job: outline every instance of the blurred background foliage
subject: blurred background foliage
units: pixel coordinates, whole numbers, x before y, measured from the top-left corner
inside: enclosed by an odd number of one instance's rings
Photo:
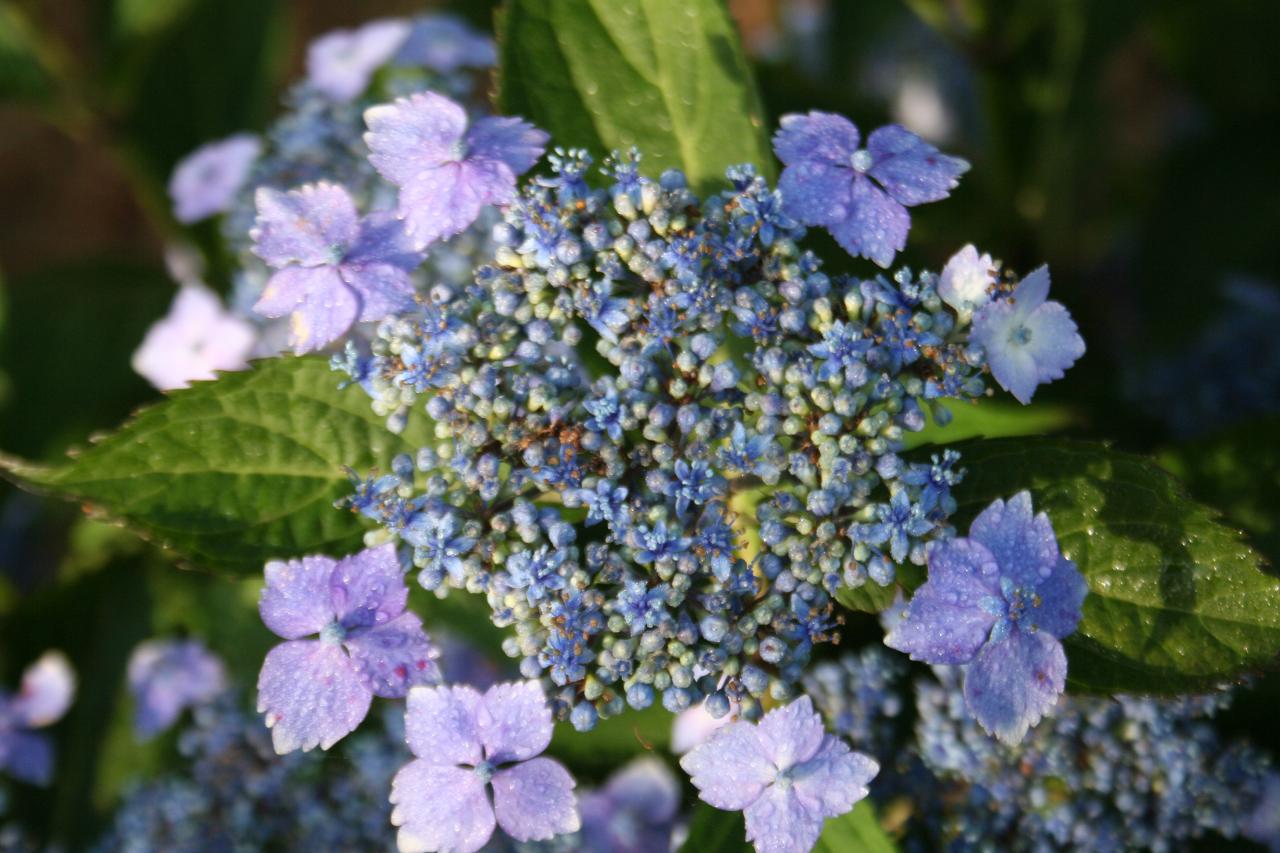
[[[1231,425],[1237,411],[1218,412],[1226,431],[1178,427],[1168,415],[1168,399],[1147,393],[1161,368],[1186,392],[1204,377],[1178,374],[1169,360],[1190,351],[1226,304],[1225,284],[1243,276],[1274,292],[1280,277],[1280,162],[1273,131],[1280,123],[1280,10],[1257,0],[1115,2],[1095,0],[732,0],[770,115],[813,108],[842,112],[866,129],[896,120],[974,164],[951,199],[917,214],[905,263],[937,269],[959,246],[972,241],[1020,271],[1048,261],[1057,298],[1072,308],[1089,343],[1089,354],[1064,381],[1046,388],[1038,426],[1113,439],[1124,448],[1156,454],[1276,559],[1280,427],[1273,419]],[[162,248],[178,235],[210,246],[214,225],[183,231],[170,216],[164,185],[175,161],[206,140],[266,126],[285,84],[300,75],[306,42],[328,29],[424,8],[407,0],[0,0],[0,449],[31,458],[54,458],[95,430],[111,427],[157,394],[129,368],[130,353],[173,296]],[[253,609],[255,585],[167,567],[165,557],[121,532],[0,484],[0,684],[12,685],[22,667],[49,646],[65,649],[82,677],[80,700],[58,728],[61,783],[54,792],[23,792],[20,805],[74,844],[91,836],[128,768],[147,767],[164,745],[131,750],[120,679],[132,644],[155,633],[200,633],[246,684],[252,681],[267,639]],[[495,2],[468,0],[449,7],[488,30]],[[1248,374],[1266,354],[1242,345],[1227,367]],[[1258,701],[1280,692],[1264,684]],[[829,252],[835,268],[854,266]]]

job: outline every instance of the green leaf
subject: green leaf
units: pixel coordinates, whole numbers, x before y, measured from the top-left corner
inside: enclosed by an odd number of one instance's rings
[[[35,31],[30,22],[15,5],[8,2],[0,2],[0,100],[34,101],[47,97],[52,89],[52,83],[39,54],[39,34]]]
[[[867,613],[880,613],[891,605],[899,589],[903,590],[908,598],[913,590],[925,581],[925,568],[906,563],[896,567],[896,583],[883,587],[871,581],[865,582],[862,586],[854,588],[843,586],[837,590],[836,597],[838,602],[847,608]]]
[[[1030,488],[1036,508],[1049,513],[1064,554],[1075,561],[1090,583],[1079,630],[1066,641],[1069,658],[1069,685],[1076,690],[1169,693],[1207,689],[1247,670],[1271,666],[1280,652],[1280,581],[1263,571],[1261,560],[1235,530],[1222,523],[1218,512],[1191,499],[1181,484],[1150,459],[1120,452],[1098,443],[1042,439],[995,439],[960,446],[968,473],[955,492],[959,507],[955,520],[960,530],[990,502]]]
[[[1039,435],[1060,431],[1078,423],[1078,415],[1068,408],[1051,404],[1039,404],[1028,406],[1002,400],[983,400],[977,401],[944,400],[938,404],[951,414],[951,420],[946,426],[940,426],[932,416],[922,432],[904,434],[904,444],[907,450],[930,444],[950,444],[962,440],[981,437],[992,438]]]
[[[879,823],[873,805],[865,799],[856,804],[853,810],[837,818],[827,820],[820,837],[814,848],[814,853],[896,853],[897,847]]]
[[[723,811],[699,802],[694,809],[689,823],[688,836],[680,848],[680,853],[733,853],[737,851],[748,853],[754,849],[745,840],[745,825],[742,811]]]
[[[724,184],[724,167],[749,161],[770,178],[774,168],[761,105],[734,26],[721,0],[510,0],[499,18],[500,67],[499,102],[502,112],[521,115],[549,131],[557,145],[589,148],[596,156],[635,145],[642,149],[644,172],[654,176],[669,168],[683,168],[694,190],[704,194]]]
[[[363,527],[355,515],[335,509],[332,503],[351,491],[344,464],[362,472],[375,467],[386,470],[394,454],[412,452],[427,441],[425,419],[413,419],[403,435],[394,436],[371,410],[367,396],[359,388],[337,389],[339,378],[321,357],[274,359],[260,362],[252,369],[198,384],[140,412],[132,421],[61,465],[44,466],[0,457],[0,467],[21,485],[81,502],[198,565],[240,573],[258,573],[266,560],[318,552],[343,553],[359,549]]]

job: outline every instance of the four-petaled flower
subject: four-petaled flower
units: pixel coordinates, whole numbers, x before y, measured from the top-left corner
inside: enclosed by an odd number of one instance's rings
[[[407,21],[395,19],[374,20],[354,30],[337,30],[326,33],[312,42],[308,49],[306,61],[308,82],[314,89],[337,102],[347,102],[364,92],[377,69],[387,63],[402,48],[410,34],[410,26]]]
[[[353,199],[342,186],[320,182],[285,193],[261,187],[255,196],[258,214],[252,232],[254,252],[276,270],[253,309],[258,313],[271,318],[291,315],[290,343],[297,354],[319,349],[345,333],[357,321],[375,321],[413,305],[414,287],[409,274],[422,263],[422,254],[412,251],[401,223],[389,214],[380,212],[359,218]]]
[[[261,152],[261,143],[256,135],[244,133],[206,144],[197,149],[177,164],[171,176],[168,187],[175,217],[180,223],[189,224],[226,211],[248,176],[251,168]]]
[[[885,644],[930,664],[965,665],[964,694],[967,707],[981,725],[1005,743],[1016,743],[1053,705],[1064,688],[1067,662],[1061,640],[1073,632],[1079,622],[1088,585],[1074,564],[1060,553],[1051,523],[1045,514],[1034,515],[1030,493],[1023,491],[1006,502],[997,499],[972,522],[968,538],[937,542],[928,553],[928,581],[917,590],[903,618],[887,634]]]
[[[483,117],[470,122],[462,106],[430,90],[368,109],[365,113],[370,161],[386,180],[400,188],[398,212],[415,244],[421,250],[436,240],[460,233],[475,221],[484,205],[507,203],[516,195],[516,178],[533,166],[543,154],[549,135],[516,117]]]
[[[850,254],[867,258],[887,268],[896,253],[904,248],[911,218],[905,208],[946,198],[969,166],[965,160],[945,155],[899,125],[889,125],[873,131],[862,149],[858,129],[843,116],[814,111],[806,115],[793,114],[782,117],[773,147],[785,167],[777,185],[783,196],[787,213],[805,224],[824,226]]]
[[[75,676],[66,658],[59,652],[50,651],[44,654],[24,671],[20,687],[16,696],[0,690],[0,771],[22,781],[37,785],[47,785],[52,779],[54,754],[50,738],[33,730],[51,725],[62,717],[71,703],[75,690]]]
[[[152,325],[132,358],[132,367],[160,391],[184,388],[194,381],[215,379],[218,371],[233,371],[245,368],[258,336],[251,324],[226,310],[218,296],[201,284],[190,283],[180,288],[166,316]]]
[[[169,728],[186,708],[206,703],[218,696],[226,687],[225,671],[221,661],[196,640],[150,640],[139,644],[131,654],[127,669],[127,681],[135,702],[134,731],[140,739],[149,738]]]
[[[338,560],[320,555],[267,564],[259,609],[265,625],[287,641],[269,651],[258,679],[258,711],[265,713],[277,752],[282,754],[297,749],[328,748],[355,728],[366,716],[374,694],[388,698],[402,698],[411,686],[438,683],[440,676],[434,660],[438,654],[415,614],[405,611],[408,593],[394,546],[388,544]]]
[[[940,273],[937,286],[937,292],[940,298],[957,311],[962,318],[967,318],[990,300],[992,287],[997,283],[997,265],[989,254],[979,254],[975,246],[967,244],[950,258]]]
[[[868,794],[867,785],[880,769],[873,759],[851,750],[843,741],[825,732],[808,696],[803,696],[787,705],[767,713],[758,724],[741,721],[730,723],[679,761],[704,801],[719,809],[744,811],[747,837],[761,853],[807,853],[818,840],[825,819],[844,814]]]
[[[391,786],[392,823],[400,827],[397,840],[400,853],[429,853],[433,851],[472,853],[486,844],[496,825],[518,841],[546,840],[558,834],[576,831],[580,825],[572,777],[558,761],[540,756],[552,739],[552,717],[539,683],[531,682],[497,684],[482,694],[467,686],[416,688],[409,693],[405,718],[406,741],[416,758],[396,773]]]
[[[1046,301],[1050,285],[1048,266],[1041,266],[1026,276],[1015,289],[1011,297],[988,302],[974,314],[971,338],[984,349],[993,375],[997,382],[1023,404],[1029,403],[1038,385],[1062,378],[1065,370],[1085,353],[1085,345],[1067,308],[1055,301]]]

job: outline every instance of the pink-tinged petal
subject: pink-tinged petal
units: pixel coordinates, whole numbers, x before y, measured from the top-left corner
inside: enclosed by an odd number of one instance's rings
[[[1045,513],[1034,514],[1030,491],[1022,491],[1006,501],[997,499],[976,517],[970,526],[970,538],[978,541],[988,549],[999,565],[1001,575],[1010,578],[1020,587],[1034,587],[1049,577],[1058,562],[1060,554],[1052,524]]]
[[[826,163],[805,161],[785,168],[780,178],[778,186],[784,201],[785,213],[808,225],[827,225],[841,221],[848,216],[852,202],[853,172],[848,167],[834,166]]]
[[[493,160],[503,162],[516,175],[522,174],[534,166],[542,156],[550,137],[546,132],[519,118],[511,117],[484,117],[476,120],[466,134],[467,160]]]
[[[488,200],[479,194],[485,187],[475,186],[464,179],[464,164],[453,162],[422,171],[413,180],[401,186],[398,211],[415,246],[424,248],[437,240],[460,233],[473,223]],[[514,176],[510,183],[514,192]]]
[[[870,757],[853,751],[839,738],[827,734],[815,756],[792,772],[793,784],[797,795],[808,812],[826,818],[836,817],[850,811],[856,803],[868,796],[868,786],[879,771],[879,765]]]
[[[383,263],[345,264],[339,269],[344,281],[359,295],[360,309],[358,317],[360,322],[376,321],[398,312],[406,310],[414,305],[415,290],[409,273],[399,267]]]
[[[482,710],[478,716],[478,731],[486,751],[486,758],[493,763],[526,760],[543,752],[550,743],[553,729],[552,717],[540,682],[531,681],[499,683],[489,688],[483,696]]]
[[[728,810],[742,810],[756,800],[777,775],[777,769],[768,757],[753,724],[740,720],[724,727],[709,740],[695,748],[681,759],[680,764],[698,791],[702,800],[718,808]]]
[[[167,188],[174,207],[174,216],[180,223],[189,224],[226,211],[243,185],[261,151],[261,143],[257,136],[250,134],[237,134],[226,139],[206,144],[190,154],[176,165]]]
[[[851,157],[858,148],[860,139],[859,132],[852,122],[840,115],[816,111],[812,111],[806,115],[790,114],[782,117],[773,139],[775,153],[784,164],[793,165],[805,162],[812,162],[843,166],[849,165]]]
[[[928,552],[929,579],[915,593],[904,615],[885,636],[885,644],[918,660],[934,664],[964,664],[970,662],[988,638],[997,617],[982,607],[986,598],[999,595],[999,568],[992,554],[981,543],[966,539],[955,539],[934,544]]]
[[[403,698],[412,686],[439,684],[441,676],[435,659],[440,654],[424,632],[419,617],[412,613],[404,613],[392,621],[347,637],[345,643],[354,665],[366,683],[376,695],[386,698]]]
[[[764,715],[757,726],[757,736],[766,753],[777,769],[784,771],[813,757],[821,744],[825,733],[821,717],[814,710],[809,696],[803,695],[784,706],[777,708]]]
[[[132,368],[162,391],[185,387],[194,381],[215,379],[217,372],[243,369],[258,337],[252,325],[227,311],[218,297],[203,285],[187,284],[180,288],[167,316],[152,325],[132,359]]]
[[[768,788],[762,796],[744,809],[747,840],[753,843],[759,853],[807,853],[813,848],[821,834],[824,818],[819,814],[812,813],[801,800],[793,786],[774,785]]]
[[[957,311],[971,313],[990,301],[990,290],[997,280],[997,265],[989,254],[979,254],[975,246],[968,244],[949,259],[939,275],[937,291],[941,299]]]
[[[57,651],[48,651],[25,669],[18,692],[11,701],[9,715],[22,726],[28,728],[37,728],[50,725],[60,719],[66,712],[73,700],[76,688],[75,674],[65,655]]]
[[[359,676],[343,648],[336,643],[294,640],[280,644],[268,652],[258,679],[258,711],[265,714],[266,725],[271,728],[274,747],[280,755],[299,749],[306,751],[318,746],[326,750],[357,727],[367,714],[373,695]]]
[[[359,233],[356,206],[347,191],[339,185],[321,182],[287,192],[260,187],[255,196],[257,215],[251,236],[254,241],[254,252],[272,267],[281,268],[291,265],[317,266],[335,263],[355,241]]]
[[[51,739],[45,734],[21,731],[0,734],[0,775],[7,775],[25,783],[40,786],[47,786],[52,780],[54,765],[54,752]]]
[[[910,217],[905,208],[877,187],[866,177],[860,175],[855,179],[850,197],[850,211],[844,220],[829,224],[830,231],[840,245],[852,255],[866,258],[887,269],[896,253],[904,248],[910,225]]]
[[[1038,584],[1033,608],[1023,617],[1038,629],[1061,639],[1074,633],[1082,617],[1082,605],[1088,593],[1088,583],[1073,562],[1061,556],[1050,575]]]
[[[1067,662],[1062,643],[1047,632],[1030,632],[1015,630],[1003,641],[986,645],[965,672],[964,695],[969,711],[984,729],[1006,744],[1015,744],[1053,707],[1064,690]]]
[[[472,769],[431,764],[416,759],[398,771],[392,781],[390,801],[393,805],[391,823],[399,827],[397,843],[400,853],[433,853],[437,851],[452,853],[473,853],[483,847],[492,836],[495,825],[494,809],[489,802],[483,781]]]
[[[408,692],[405,719],[406,741],[416,757],[433,764],[450,765],[462,764],[478,765],[484,758],[477,720],[481,711],[482,697],[476,690],[464,685],[448,687],[415,687]]]
[[[331,606],[343,627],[349,630],[368,627],[388,622],[403,613],[409,592],[404,582],[404,574],[394,545],[386,544],[378,547],[364,550],[339,560],[330,575],[329,588]]]
[[[672,728],[670,749],[674,754],[679,755],[686,753],[707,740],[719,730],[733,722],[737,709],[735,704],[730,713],[717,718],[712,716],[705,708],[705,703],[699,703],[676,715]]]
[[[329,588],[330,579],[337,561],[321,554],[290,561],[270,561],[264,568],[265,584],[260,596],[259,607],[260,616],[270,630],[285,639],[297,639],[318,633],[335,619]]]
[[[520,841],[547,840],[556,835],[578,831],[580,823],[574,791],[575,781],[564,767],[552,759],[539,757],[500,770],[493,776],[494,808],[499,826],[509,835]]]
[[[888,125],[871,132],[866,145],[874,162],[868,173],[879,182],[892,197],[903,205],[911,206],[943,199],[957,186],[959,177],[969,169],[969,163],[963,159],[942,154],[933,146],[899,125]]]
[[[462,140],[467,127],[466,113],[460,105],[441,95],[428,91],[397,99],[392,103],[372,107],[365,111],[364,120],[369,129],[364,138],[370,152],[369,161],[385,179],[402,188],[416,179],[423,172],[457,160],[459,152],[457,146]]]
[[[339,30],[324,34],[310,44],[307,55],[307,81],[317,91],[338,102],[349,101],[364,92],[377,69],[390,61],[404,43],[410,32],[409,22],[401,20],[375,20],[354,30]]]

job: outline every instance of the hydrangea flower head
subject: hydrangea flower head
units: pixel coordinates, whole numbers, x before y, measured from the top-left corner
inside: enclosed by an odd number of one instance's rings
[[[900,125],[888,125],[871,132],[863,149],[858,129],[843,116],[814,111],[806,115],[793,114],[782,117],[773,148],[785,167],[778,184],[787,214],[806,224],[826,227],[845,250],[887,268],[897,252],[903,250],[910,225],[909,207],[946,198],[969,166],[965,160],[945,155]]]
[[[264,713],[278,753],[329,747],[356,728],[366,715],[374,695],[401,699],[412,686],[438,683],[437,651],[423,630],[418,616],[405,610],[408,593],[394,546],[384,545],[338,560],[320,555],[267,564],[259,611],[267,627],[287,641],[269,651],[258,678],[258,711]]]
[[[225,139],[205,144],[179,162],[172,173],[168,188],[176,219],[183,224],[193,223],[227,210],[248,176],[251,168],[261,151],[261,142],[254,134],[235,134]]]
[[[940,273],[937,289],[939,297],[963,316],[967,317],[990,300],[991,291],[997,280],[997,264],[989,254],[980,254],[974,245],[968,244],[950,258]]]
[[[256,341],[255,329],[249,323],[226,310],[218,296],[201,284],[189,283],[180,288],[166,316],[152,325],[132,359],[133,368],[159,390],[166,391],[186,387],[192,382],[215,379],[217,371],[233,371],[245,368]]]
[[[1081,609],[1088,587],[1074,563],[1060,553],[1051,522],[1044,513],[1034,514],[1030,493],[1023,491],[1007,501],[996,500],[973,520],[968,537],[935,543],[928,553],[928,580],[916,592],[903,617],[887,634],[885,644],[930,664],[965,665],[964,696],[969,711],[986,730],[1007,743],[1016,743],[1054,704],[1064,689],[1067,663],[1061,640],[1075,631],[1082,615]]]
[[[491,38],[475,30],[460,18],[449,14],[427,14],[414,20],[407,38],[396,55],[396,63],[400,65],[422,66],[443,73],[450,73],[462,68],[486,68],[495,64],[497,59],[496,46]]]
[[[984,349],[993,375],[998,383],[1023,404],[1029,403],[1037,386],[1061,378],[1066,370],[1085,353],[1085,345],[1067,309],[1057,301],[1046,301],[1050,285],[1048,265],[1038,268],[1026,276],[1009,297],[992,301],[981,307],[973,317],[972,339]]]
[[[738,720],[680,759],[703,800],[720,809],[745,811],[747,837],[761,853],[808,853],[819,838],[824,820],[844,814],[868,794],[867,786],[880,768],[870,757],[854,752],[841,740],[826,733],[809,697],[804,695],[785,706],[769,712],[756,724]]]
[[[560,763],[540,755],[550,743],[553,722],[541,686],[535,681],[496,684],[482,694],[467,686],[416,688],[409,692],[406,711],[406,739],[416,758],[398,772],[391,783],[392,823],[400,827],[397,842],[401,853],[447,852],[472,853],[485,845],[497,825],[518,841],[547,840],[558,834],[573,832],[580,827],[572,777]]]
[[[336,30],[320,36],[309,45],[306,62],[308,83],[316,90],[337,102],[348,102],[364,92],[377,69],[387,63],[401,48],[410,32],[410,24],[402,19],[374,20],[354,30]]]
[[[63,717],[75,694],[75,677],[68,661],[60,652],[49,651],[25,670],[19,690],[14,696],[0,689],[0,771],[22,781],[38,785],[47,785],[52,779],[54,754],[52,744],[47,736],[33,730],[51,725]]]
[[[286,193],[262,187],[256,193],[258,215],[252,234],[255,253],[276,270],[253,309],[258,313],[271,318],[291,315],[290,344],[298,355],[320,348],[345,333],[357,321],[376,321],[412,305],[414,290],[410,274],[422,261],[422,255],[413,251],[399,222],[386,213],[374,213],[360,219],[351,196],[342,186],[317,182]]]
[[[218,696],[226,688],[226,675],[221,661],[196,640],[150,640],[139,644],[131,654],[127,670],[128,685],[136,703],[134,729],[139,738],[149,738],[169,728],[186,708],[206,703]]]
[[[584,794],[581,798],[580,808],[582,821],[581,850],[591,853],[643,853],[671,849],[671,837],[680,802],[680,787],[674,775],[664,762],[654,756],[645,756],[634,760],[611,776],[602,789]]]
[[[398,212],[417,248],[424,248],[434,241],[461,233],[476,220],[485,205],[508,203],[516,194],[516,178],[534,165],[543,153],[549,135],[518,118],[486,117],[470,120],[460,104],[429,90],[365,111],[370,162],[386,180],[400,188]]]

